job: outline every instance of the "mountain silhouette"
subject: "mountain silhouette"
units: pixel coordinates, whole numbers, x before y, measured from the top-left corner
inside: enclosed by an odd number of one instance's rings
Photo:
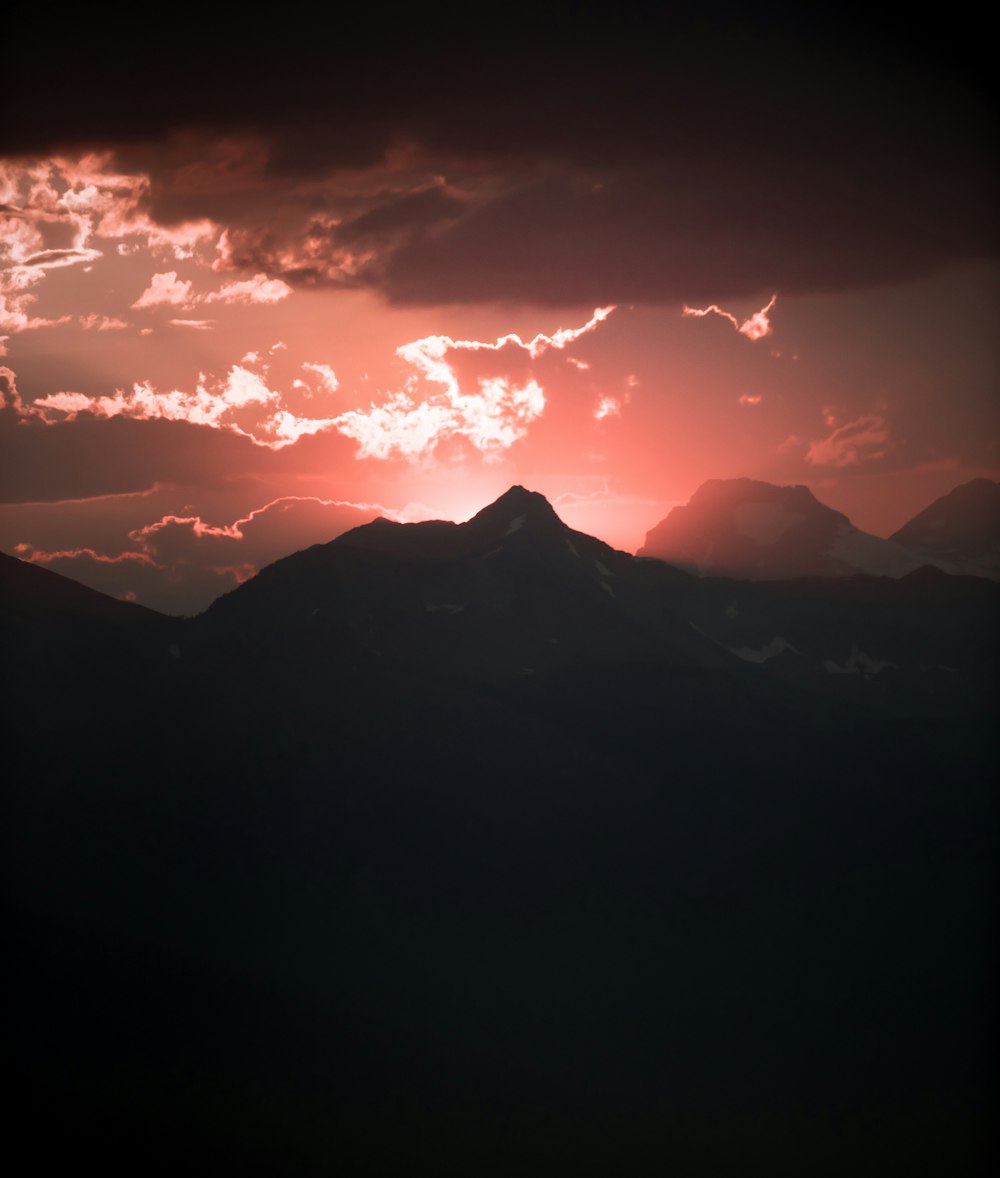
[[[656,557],[696,573],[759,579],[867,574],[899,577],[928,562],[900,545],[865,533],[854,527],[846,516],[820,503],[805,486],[780,486],[748,479],[710,480],[699,488],[686,506],[677,507],[648,534],[639,555]]]
[[[516,486],[465,524],[373,522],[272,564],[194,619],[171,619],[108,599],[9,558],[0,562],[3,610],[16,635],[5,664],[14,697],[7,714],[8,940],[16,966],[12,1047],[18,1129],[45,1163],[100,1156],[105,1173],[174,1172],[195,1156],[224,1171],[295,1174],[602,1174],[843,1174],[858,1161],[912,1174],[980,1171],[990,1130],[991,886],[995,848],[996,583],[924,568],[902,577],[822,577],[769,581],[691,575],[656,559],[629,556],[566,526],[543,497]]]
[[[949,572],[988,576],[994,578],[1000,577],[1000,483],[986,479],[976,479],[959,486],[924,509],[889,538],[894,542],[903,545]]]

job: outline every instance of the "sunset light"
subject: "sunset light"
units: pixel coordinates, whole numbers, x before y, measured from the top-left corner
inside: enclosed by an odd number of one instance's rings
[[[69,10],[21,2],[5,12],[0,94],[0,616],[3,620],[4,943],[10,984],[8,1153],[47,1175],[434,1178],[936,1178],[995,1173],[996,874],[1000,597],[1000,443],[994,32],[988,10],[682,5],[313,5]]]

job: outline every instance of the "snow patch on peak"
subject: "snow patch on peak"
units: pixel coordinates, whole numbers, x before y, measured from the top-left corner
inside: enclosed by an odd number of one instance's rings
[[[763,663],[781,654],[786,650],[796,654],[802,653],[783,637],[777,636],[757,650],[747,647],[737,649],[729,648],[733,654],[745,661],[757,663]]]
[[[527,517],[524,513],[515,517],[511,521],[504,536],[509,536],[521,529],[524,525]]]
[[[824,660],[823,665],[826,671],[833,674],[875,674],[887,667],[896,667],[894,663],[874,658],[861,651],[856,643],[852,643],[851,653],[842,665],[831,659]]]
[[[614,577],[617,575],[606,567],[601,561],[595,559],[595,565],[600,575],[604,577]]]

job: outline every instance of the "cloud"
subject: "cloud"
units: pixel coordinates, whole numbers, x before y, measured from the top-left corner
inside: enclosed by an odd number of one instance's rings
[[[730,321],[735,329],[752,341],[763,338],[772,333],[769,314],[775,305],[778,296],[775,292],[767,304],[740,323],[734,315],[714,304],[704,308],[695,308],[685,305],[681,314],[685,317],[704,317],[710,314],[718,315]]]
[[[738,404],[745,407],[758,406],[764,399],[761,394],[743,394],[738,397]]]
[[[57,269],[91,262],[95,261],[103,256],[102,251],[91,248],[81,249],[53,249],[45,250],[25,258],[20,265],[26,268],[32,267],[43,270]]]
[[[281,449],[302,437],[340,427],[341,417],[303,417],[284,406],[282,392],[270,388],[261,374],[242,364],[236,364],[222,380],[202,373],[193,392],[177,389],[162,391],[147,380],[134,382],[130,389],[117,388],[113,394],[93,397],[76,391],[60,391],[37,398],[28,405],[19,404],[17,410],[22,417],[32,417],[49,425],[74,420],[82,413],[103,419],[128,418],[143,421],[166,420],[235,433],[262,447]],[[203,321],[172,320],[176,325],[204,329],[211,325]]]
[[[131,306],[136,309],[167,305],[181,307],[191,306],[198,300],[194,293],[192,281],[179,279],[176,270],[162,273],[154,273],[147,288]]]
[[[113,168],[110,152],[87,152],[74,158],[68,156],[0,161],[0,188],[5,198],[0,213],[0,234],[10,260],[22,269],[43,271],[97,260],[104,253],[93,244],[96,238],[116,243],[117,252],[133,252],[140,241],[153,252],[166,252],[177,258],[190,257],[196,248],[217,238],[219,230],[208,218],[176,219],[170,224],[159,224],[150,214],[152,183],[148,174],[123,172]]]
[[[293,289],[280,279],[269,279],[262,273],[258,273],[251,279],[224,284],[219,290],[202,294],[195,293],[193,280],[179,279],[176,270],[154,274],[148,287],[131,306],[136,309],[165,306],[192,308],[199,304],[225,303],[232,304],[273,304],[287,298]],[[202,324],[207,321],[175,321],[189,326],[196,322]]]
[[[170,325],[202,331],[209,331],[214,330],[216,324],[215,320],[205,319],[177,318],[173,318],[167,321]]]
[[[845,467],[883,458],[896,445],[890,438],[890,431],[885,418],[878,414],[869,414],[836,428],[825,438],[812,442],[805,455],[806,461],[818,466]],[[827,415],[827,425],[832,424],[831,417]]]
[[[0,365],[0,406],[6,410],[12,410],[18,414],[25,413],[25,407],[18,392],[15,373],[8,367]]]
[[[268,368],[258,352],[250,352],[222,378],[202,373],[192,391],[157,388],[149,379],[94,397],[71,389],[54,392],[15,407],[19,415],[52,425],[86,415],[105,419],[166,420],[235,433],[262,447],[279,450],[307,436],[334,431],[358,443],[358,458],[416,457],[430,454],[446,438],[461,438],[485,454],[509,448],[543,412],[546,400],[540,382],[528,371],[517,377],[512,370],[537,360],[549,350],[563,350],[604,321],[614,308],[598,308],[584,325],[523,339],[515,333],[487,342],[432,335],[399,346],[395,353],[413,370],[403,388],[390,394],[382,404],[320,416],[303,413],[280,389],[271,388],[264,377]],[[188,284],[179,284],[173,271],[151,284],[153,302],[184,296]],[[341,387],[330,365],[306,361],[301,371],[317,375],[320,391],[331,395]],[[459,375],[456,357],[478,357],[479,371],[469,379]],[[315,391],[305,379],[295,378],[289,391],[311,397]],[[206,330],[211,321],[176,319],[174,325]],[[495,370],[483,375],[480,362],[489,356]]]
[[[223,382],[212,382],[203,375],[192,394],[179,390],[159,391],[148,381],[134,383],[131,390],[117,389],[113,395],[92,397],[76,392],[58,392],[35,399],[27,410],[50,422],[84,413],[106,418],[122,416],[145,420],[161,418],[172,421],[182,421],[197,425],[228,429],[253,437],[252,431],[243,427],[238,419],[240,412],[249,408],[271,410],[276,404],[280,395],[269,389],[261,376],[245,367],[234,365]]]
[[[259,27],[209,27],[186,50],[184,85],[145,86],[142,103],[121,102],[116,64],[134,55],[150,78],[174,77],[177,45],[169,35],[121,47],[97,28],[77,30],[65,45],[44,35],[48,85],[41,94],[31,53],[7,62],[10,92],[34,96],[5,130],[15,155],[48,150],[63,142],[93,142],[96,129],[119,150],[116,169],[102,156],[72,170],[73,205],[105,234],[146,231],[164,250],[189,248],[228,228],[234,264],[295,284],[361,282],[409,303],[520,298],[562,306],[611,301],[719,303],[776,288],[787,294],[901,280],[996,250],[988,70],[974,37],[943,25],[926,45],[921,27],[875,13],[862,38],[830,21],[821,30],[762,11],[732,27],[709,8],[699,15],[664,5],[654,22],[609,21],[602,15],[542,13],[493,23],[488,38],[473,37],[469,23],[445,21],[431,38],[418,7],[373,31],[374,8],[337,13],[337,82],[329,85],[329,35],[295,36],[293,20],[267,28],[266,85],[246,85],[246,61],[262,59]],[[387,180],[386,158],[407,152],[412,176]],[[208,221],[205,237],[181,239],[175,228]]]
[[[22,542],[14,545],[14,551],[20,559],[33,563],[49,564],[58,561],[76,560],[82,558],[101,564],[119,564],[129,562],[135,562],[156,567],[156,562],[146,554],[141,552],[124,552],[116,554],[102,554],[89,547],[84,547],[51,551],[40,551],[33,548],[30,544]]]
[[[287,298],[292,292],[292,288],[280,279],[268,279],[264,273],[258,272],[251,279],[227,283],[217,291],[205,295],[203,301],[207,302],[272,304]]]
[[[18,556],[31,562],[50,566],[113,596],[135,598],[144,604],[170,612],[195,613],[207,607],[217,596],[254,575],[258,569],[292,552],[333,538],[380,515],[399,519],[397,514],[377,503],[295,495],[278,497],[228,522],[211,523],[198,514],[167,514],[131,529],[122,537],[119,551],[102,551],[92,546],[46,548],[22,541],[13,546]]]
[[[610,416],[620,416],[621,412],[621,404],[617,398],[609,396],[604,396],[599,399],[597,406],[594,411],[594,416],[595,420],[602,420]]]
[[[314,372],[319,375],[322,388],[327,392],[332,393],[336,392],[340,388],[338,379],[333,369],[328,365],[310,362],[305,362],[301,367],[305,370]]]
[[[83,330],[96,330],[100,332],[106,331],[127,329],[129,325],[120,318],[94,313],[80,316],[78,321]]]
[[[32,316],[28,309],[32,303],[36,301],[36,296],[30,293],[25,293],[18,296],[0,293],[0,331],[13,334],[36,329],[63,325],[72,319],[72,315],[65,315],[55,319]]]
[[[408,380],[405,390],[395,391],[385,403],[344,413],[335,421],[339,431],[359,442],[359,457],[388,458],[395,453],[411,459],[432,453],[439,443],[450,438],[463,438],[480,451],[488,453],[508,448],[525,435],[530,424],[544,412],[545,393],[534,376],[518,383],[505,374],[477,378],[475,392],[464,390],[449,355],[454,352],[501,353],[508,350],[521,351],[534,360],[550,349],[561,350],[602,323],[615,308],[609,306],[596,309],[590,319],[580,328],[560,329],[550,335],[540,333],[525,342],[516,333],[504,336],[491,343],[437,335],[425,337],[396,348],[397,354],[418,372]],[[421,395],[420,379],[436,387]]]

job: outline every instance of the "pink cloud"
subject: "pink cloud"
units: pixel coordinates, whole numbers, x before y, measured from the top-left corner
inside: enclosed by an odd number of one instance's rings
[[[758,406],[763,400],[763,396],[759,394],[744,394],[738,397],[738,404],[742,406]]]
[[[70,250],[50,259],[51,265],[69,265],[101,256],[92,239],[116,241],[126,238],[141,238],[149,249],[182,258],[191,256],[197,247],[218,237],[218,227],[206,218],[166,226],[156,223],[149,211],[151,184],[148,176],[141,173],[124,173],[112,170],[110,154],[89,153],[78,158],[56,157],[4,163],[0,177],[0,189],[4,194],[6,220],[21,225],[11,234],[8,223],[0,225],[3,237],[14,244],[16,260],[28,266],[30,253],[44,252],[46,236],[58,230],[70,234]],[[128,249],[135,243],[122,242]]]
[[[260,374],[242,365],[234,365],[223,380],[202,374],[193,392],[176,389],[162,392],[149,381],[135,382],[130,389],[116,389],[113,395],[92,397],[79,392],[59,391],[36,399],[29,405],[18,404],[17,411],[23,416],[32,416],[50,424],[86,413],[105,418],[125,417],[140,420],[164,419],[229,431],[244,436],[260,446],[277,450],[295,442],[298,438],[337,427],[340,418],[303,418],[283,406],[281,392],[270,388]],[[190,321],[186,326],[198,326],[197,321]]]
[[[5,409],[11,409],[21,416],[26,413],[27,409],[18,392],[15,373],[8,367],[0,365],[0,404]]]
[[[885,418],[877,414],[869,414],[834,429],[826,438],[811,442],[805,456],[807,462],[818,466],[844,467],[883,458],[894,445],[890,438],[890,431]],[[835,419],[827,412],[825,419],[827,425],[832,425]]]
[[[333,369],[328,365],[318,363],[306,362],[301,366],[305,370],[315,372],[320,378],[320,383],[324,391],[331,393],[337,392],[340,386],[337,377]]]
[[[32,316],[28,309],[32,303],[36,301],[36,296],[30,293],[16,295],[0,293],[0,330],[11,334],[48,327],[63,325],[71,320],[73,316],[65,315],[55,319]]]
[[[681,314],[685,317],[704,317],[712,313],[729,320],[737,331],[753,341],[766,337],[772,331],[769,315],[776,303],[777,297],[775,292],[767,304],[749,317],[741,324],[734,315],[714,304],[704,308],[693,308],[685,305]]]
[[[176,270],[162,273],[156,273],[152,276],[149,286],[131,306],[136,309],[167,305],[183,307],[191,305],[198,300],[193,292],[193,281],[179,279]]]
[[[604,321],[614,308],[598,308],[585,324],[524,340],[512,333],[489,342],[431,335],[397,347],[396,354],[413,369],[403,388],[391,393],[383,403],[322,416],[302,412],[301,398],[317,391],[301,378],[294,380],[289,391],[300,395],[291,399],[266,381],[267,364],[258,352],[247,353],[243,363],[233,365],[224,379],[201,373],[193,390],[157,388],[150,380],[140,380],[109,395],[92,396],[69,390],[53,392],[17,409],[19,413],[52,424],[85,413],[99,417],[178,421],[236,433],[263,447],[278,450],[308,436],[334,430],[358,443],[358,458],[387,458],[396,455],[411,459],[430,454],[446,438],[461,438],[486,455],[508,448],[525,435],[531,423],[543,413],[546,402],[543,387],[530,371],[515,377],[510,369],[537,359],[550,349],[562,350]],[[150,306],[186,298],[190,287],[172,272],[157,275],[141,301]],[[492,357],[502,370],[460,379],[455,355]],[[301,369],[318,377],[319,389],[329,394],[339,390],[339,382],[331,365],[308,362]],[[175,325],[204,330],[211,326],[210,321],[173,319]]]
[[[127,551],[116,554],[102,554],[89,547],[46,551],[37,550],[27,543],[19,543],[14,546],[14,550],[20,559],[33,563],[46,564],[63,560],[74,560],[84,557],[97,563],[106,564],[119,564],[127,562],[135,562],[155,567],[156,563],[147,553]]]
[[[292,293],[292,288],[280,279],[268,279],[264,273],[257,273],[251,279],[227,283],[217,291],[207,294],[204,298],[205,302],[274,304],[286,298]]]
[[[505,375],[478,378],[475,392],[464,391],[448,354],[455,352],[500,352],[509,348],[522,351],[535,360],[551,348],[561,350],[602,323],[615,308],[611,306],[596,309],[590,319],[579,328],[559,329],[551,335],[540,333],[527,342],[513,332],[491,343],[433,335],[397,347],[396,354],[416,369],[403,390],[395,392],[381,405],[372,404],[368,410],[350,410],[335,420],[338,430],[359,443],[358,457],[388,458],[394,453],[410,459],[429,454],[446,438],[461,437],[485,454],[508,448],[525,435],[529,425],[543,413],[546,401],[542,387],[533,376],[519,384]],[[438,387],[421,396],[420,378]]]
[[[27,257],[19,264],[25,268],[34,268],[42,271],[62,268],[94,262],[103,256],[102,251],[91,248],[73,248],[71,249],[53,249],[43,250]]]
[[[318,542],[326,542],[347,530],[380,515],[398,519],[403,517],[379,504],[331,498],[292,495],[278,497],[228,522],[211,523],[199,514],[167,513],[124,534],[119,549],[95,543],[71,547],[58,544],[17,543],[12,548],[21,558],[39,564],[69,566],[70,576],[119,598],[129,593],[150,606],[192,612],[205,608],[217,595],[253,576],[260,567],[293,551]]]
[[[128,324],[120,318],[94,313],[80,316],[78,321],[83,330],[96,330],[100,332],[106,331],[127,329]]]

